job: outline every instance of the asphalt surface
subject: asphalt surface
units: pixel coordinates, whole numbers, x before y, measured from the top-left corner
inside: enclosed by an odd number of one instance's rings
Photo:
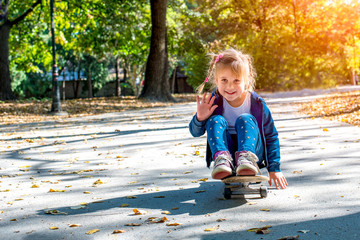
[[[268,197],[263,199],[255,195],[244,198],[225,200],[223,196],[224,185],[220,181],[212,180],[204,159],[206,137],[193,138],[188,131],[188,124],[196,108],[196,103],[79,118],[62,121],[0,126],[0,239],[277,239],[287,236],[299,237],[299,239],[360,239],[360,128],[341,123],[309,118],[298,113],[295,102],[306,101],[320,96],[319,92],[301,91],[289,93],[264,94],[274,117],[281,143],[282,169],[289,184],[286,190],[270,189]],[[266,226],[268,231],[258,234],[247,230]],[[126,232],[115,234],[113,230],[123,230]],[[100,230],[92,234],[86,233],[94,229]],[[330,93],[323,90],[322,94]]]

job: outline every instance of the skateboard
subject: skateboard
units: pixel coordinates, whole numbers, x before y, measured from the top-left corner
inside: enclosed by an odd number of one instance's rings
[[[224,198],[226,199],[230,199],[235,196],[242,196],[246,194],[260,194],[261,198],[266,198],[268,193],[268,190],[266,186],[261,186],[257,188],[253,188],[248,185],[253,184],[259,184],[264,181],[269,181],[269,178],[267,176],[257,175],[255,176],[232,176],[222,179],[222,181],[225,185],[224,194]]]

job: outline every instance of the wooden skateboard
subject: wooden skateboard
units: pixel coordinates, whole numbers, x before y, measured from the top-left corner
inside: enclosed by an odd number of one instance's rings
[[[225,199],[230,199],[234,196],[249,194],[260,194],[261,198],[266,198],[267,196],[268,190],[266,186],[261,186],[258,188],[253,188],[248,186],[251,184],[259,184],[264,181],[269,181],[269,178],[267,176],[257,175],[255,176],[232,176],[222,179],[222,181],[225,185],[224,194]]]

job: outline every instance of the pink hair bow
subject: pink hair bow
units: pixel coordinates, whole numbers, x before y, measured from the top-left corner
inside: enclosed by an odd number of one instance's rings
[[[223,54],[219,54],[216,59],[215,62],[216,64],[223,56]]]

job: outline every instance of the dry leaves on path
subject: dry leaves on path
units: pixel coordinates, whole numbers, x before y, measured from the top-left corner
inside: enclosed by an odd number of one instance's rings
[[[0,120],[4,125],[11,124],[25,123],[46,121],[53,120],[62,120],[71,117],[87,116],[113,112],[119,112],[131,109],[140,109],[156,107],[170,106],[178,103],[191,102],[196,102],[196,94],[174,94],[174,98],[178,101],[177,103],[161,102],[150,101],[137,99],[136,97],[132,96],[91,98],[83,99],[74,99],[62,101],[61,100],[62,110],[67,112],[69,116],[53,116],[49,114],[52,102],[51,100],[27,100],[5,101],[0,101]]]
[[[315,100],[311,102],[305,103],[301,105],[300,111],[312,117],[320,117],[331,120],[335,120],[351,124],[351,125],[360,126],[360,91],[354,91],[345,93],[329,95],[327,97]]]

